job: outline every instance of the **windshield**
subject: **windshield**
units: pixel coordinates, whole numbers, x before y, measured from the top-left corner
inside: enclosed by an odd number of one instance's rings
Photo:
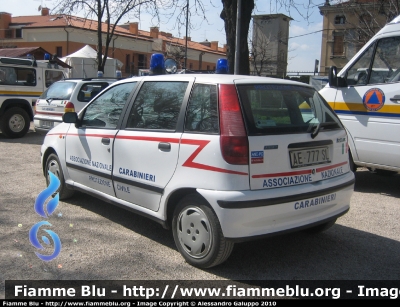
[[[56,82],[51,85],[40,97],[40,99],[46,99],[69,100],[73,91],[73,90],[77,84],[76,82]]]
[[[249,135],[280,134],[299,133],[312,132],[316,129],[333,129],[342,128],[340,121],[324,99],[312,88],[302,86],[290,85],[257,84],[251,85],[238,85],[239,94],[245,116],[246,124]],[[333,123],[326,126],[325,123]]]

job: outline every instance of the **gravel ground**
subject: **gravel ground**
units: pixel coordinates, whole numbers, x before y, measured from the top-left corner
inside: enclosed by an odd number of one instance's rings
[[[342,280],[400,280],[400,175],[382,177],[362,169],[356,173],[356,184],[349,213],[339,219],[335,225],[324,233],[312,236],[305,233],[296,233],[262,240],[236,244],[233,253],[225,263],[212,269],[202,270],[192,267],[185,262],[175,247],[171,233],[153,221],[79,193],[69,200],[60,202],[55,212],[48,220],[62,241],[62,250],[57,258],[49,262],[41,261],[35,254],[36,249],[30,243],[28,233],[32,226],[43,219],[35,213],[33,206],[37,196],[46,186],[40,164],[40,147],[44,137],[31,130],[24,138],[9,140],[0,135],[0,289],[0,298],[4,298],[4,281],[17,279],[26,280]]]

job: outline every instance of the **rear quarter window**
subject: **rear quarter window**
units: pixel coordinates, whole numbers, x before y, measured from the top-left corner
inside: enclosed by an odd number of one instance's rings
[[[190,98],[185,121],[185,132],[202,133],[208,133],[219,134],[219,121],[217,103],[217,90],[216,85],[200,84],[196,84],[193,90]]]
[[[109,83],[105,82],[100,82],[102,83],[87,83],[82,85],[79,91],[77,96],[77,100],[81,102],[88,102],[92,99],[104,89],[109,86]]]

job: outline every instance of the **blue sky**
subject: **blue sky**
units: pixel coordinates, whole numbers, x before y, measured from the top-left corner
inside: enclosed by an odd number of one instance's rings
[[[313,71],[315,60],[320,58],[322,31],[322,17],[319,12],[318,5],[323,5],[324,0],[312,0],[316,5],[310,10],[311,16],[307,23],[293,8],[290,15],[294,20],[290,23],[289,38],[289,60],[288,71]],[[208,14],[208,23],[199,19],[192,19],[196,29],[191,30],[188,35],[195,41],[218,41],[221,47],[226,41],[223,21],[219,16],[222,9],[222,4],[220,0],[212,0],[213,6],[207,4]],[[53,0],[0,0],[1,11],[10,12],[13,16],[34,15],[39,14],[38,7],[42,5],[52,8]],[[254,15],[261,14],[280,13],[288,15],[290,14],[282,8],[275,7],[279,1],[275,0],[256,0],[257,9],[253,13]],[[173,29],[173,24],[164,22],[158,25],[161,31],[171,32],[173,35],[183,37],[185,34],[183,29],[179,34],[177,29]],[[147,31],[153,25],[149,16],[143,15],[140,21],[139,28]],[[297,3],[308,3],[310,0],[296,0]],[[242,0],[242,5],[245,5],[246,0]],[[123,22],[129,21],[127,17]],[[204,0],[205,4],[210,0]]]

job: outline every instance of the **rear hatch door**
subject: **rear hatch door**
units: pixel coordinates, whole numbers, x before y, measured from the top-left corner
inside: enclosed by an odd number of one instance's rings
[[[287,82],[273,84],[269,83],[248,83],[241,81],[235,81],[238,91],[244,115],[249,141],[250,186],[252,190],[280,188],[319,182],[342,175],[349,171],[347,144],[347,136],[344,128],[337,116],[316,90],[309,86]]]
[[[77,82],[70,82],[58,81],[60,82],[53,83],[39,98],[36,103],[36,114],[39,115],[42,120],[46,119],[53,120],[56,118],[60,119],[64,113],[65,106],[70,100],[75,87],[77,86]]]

